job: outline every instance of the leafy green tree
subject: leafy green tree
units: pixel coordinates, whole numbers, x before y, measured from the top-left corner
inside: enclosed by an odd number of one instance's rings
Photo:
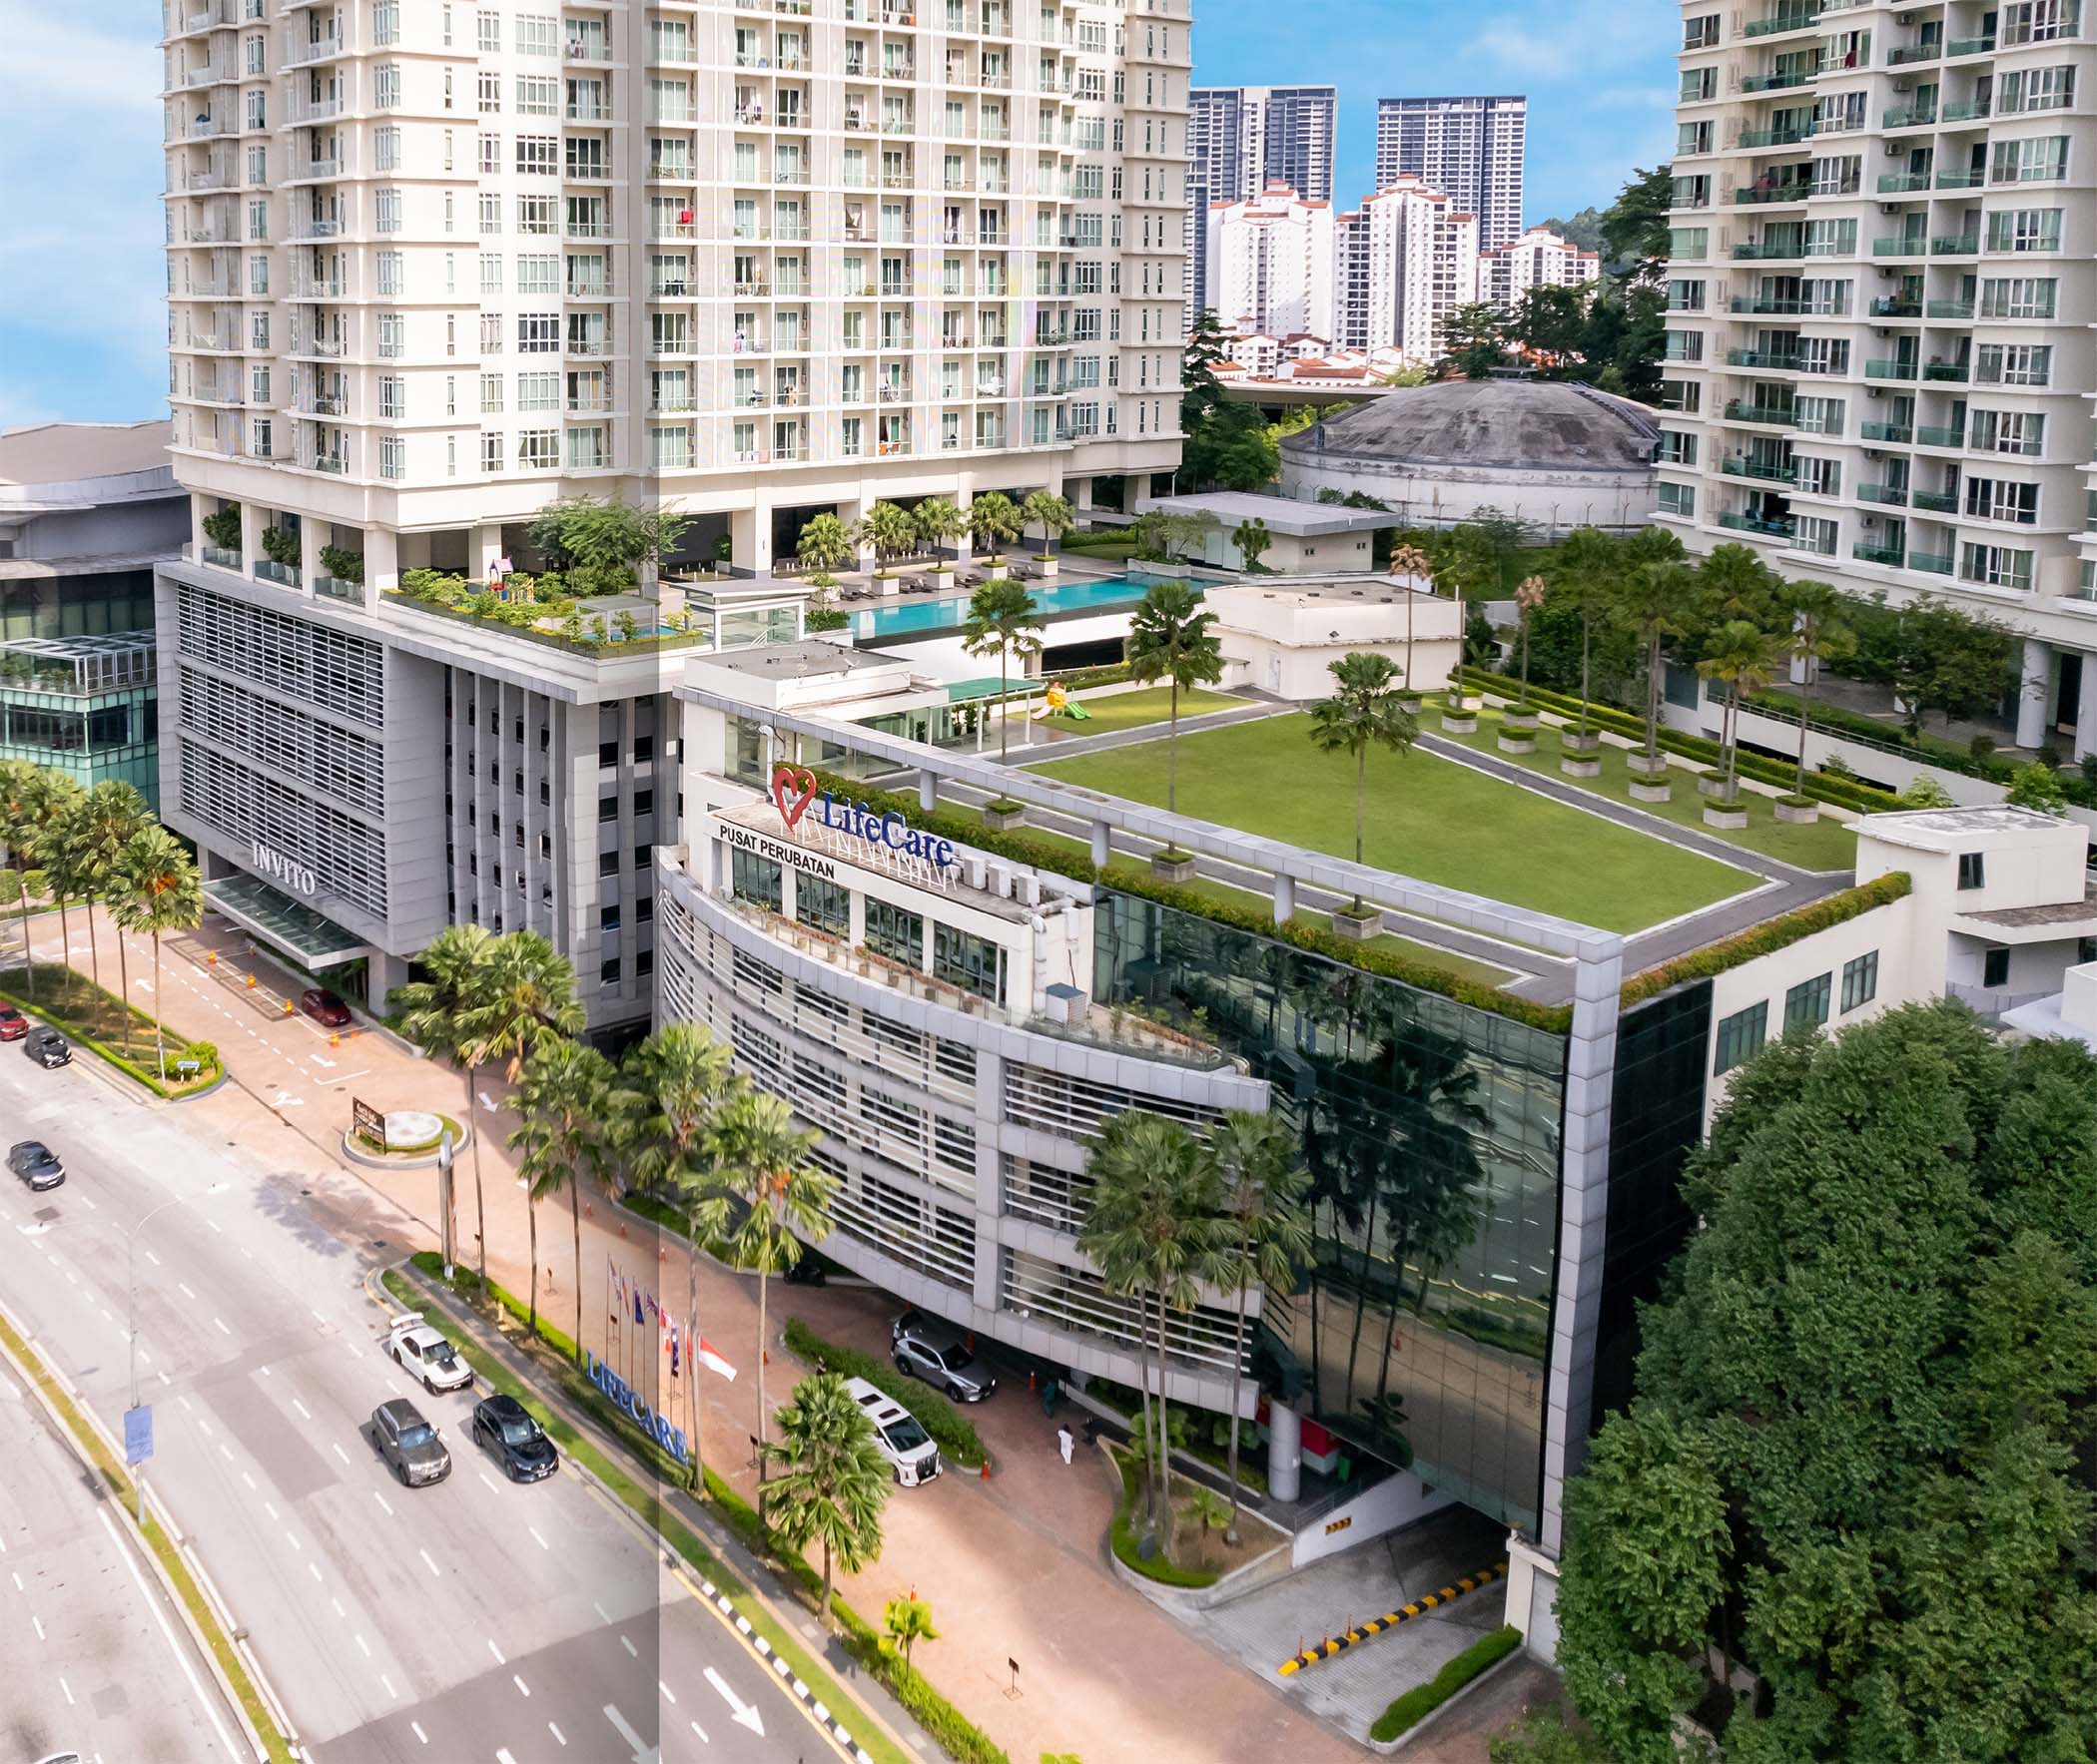
[[[1180,693],[1220,681],[1223,666],[1219,639],[1214,635],[1215,616],[1198,608],[1198,598],[1186,582],[1155,582],[1131,616],[1124,652],[1131,679],[1144,682],[1169,681],[1168,764],[1168,812],[1176,811],[1176,758],[1177,706]]]
[[[1702,610],[1702,593],[1696,571],[1679,559],[1679,541],[1676,558],[1658,554],[1639,560],[1621,584],[1612,611],[1615,621],[1637,636],[1645,652],[1646,726],[1646,752],[1649,762],[1658,762],[1658,729],[1664,680],[1664,647],[1670,638],[1680,637],[1692,629]]]
[[[1183,1125],[1140,1109],[1110,1116],[1096,1136],[1086,1163],[1093,1196],[1075,1247],[1091,1261],[1108,1291],[1135,1299],[1146,1334],[1154,1317],[1157,1392],[1154,1437],[1148,1378],[1144,1382],[1144,1455],[1148,1459],[1152,1520],[1169,1554],[1172,1538],[1166,1373],[1168,1315],[1191,1307],[1219,1234],[1215,1216],[1217,1174],[1212,1152]]]
[[[1023,585],[1007,577],[982,583],[972,594],[964,624],[963,649],[972,656],[998,656],[1001,672],[999,728],[1001,763],[1007,758],[1009,667],[1014,658],[1024,660],[1042,652],[1044,625],[1036,602]]]
[[[884,1632],[886,1645],[901,1655],[907,1668],[911,1666],[911,1654],[916,1641],[939,1639],[939,1633],[933,1625],[931,1604],[912,1591],[909,1595],[888,1600],[884,1607]]]
[[[918,542],[918,532],[910,513],[891,501],[879,500],[870,506],[856,528],[856,538],[873,550],[879,563],[886,564],[914,553]]]
[[[0,843],[6,846],[9,862],[24,883],[16,897],[19,903],[25,987],[32,999],[35,995],[36,965],[31,956],[27,873],[43,863],[50,827],[45,811],[49,799],[48,774],[28,761],[0,759]]]
[[[2069,802],[2057,771],[2042,763],[2034,762],[2018,766],[2013,773],[2005,800],[2008,805],[2027,809],[2056,818],[2066,818]]]
[[[690,517],[660,508],[634,506],[616,498],[603,501],[584,495],[549,504],[531,521],[527,535],[551,568],[557,568],[577,595],[612,594],[632,589],[637,579],[637,568],[675,550],[692,523]]]
[[[834,1559],[854,1573],[879,1555],[882,1545],[882,1515],[894,1478],[877,1440],[873,1423],[852,1396],[844,1377],[822,1373],[801,1382],[779,1415],[780,1440],[761,1446],[761,1459],[778,1472],[768,1479],[772,1528],[797,1552],[818,1541],[823,1549],[822,1608],[826,1625],[835,1622],[831,1607]],[[760,1410],[760,1435],[765,1432],[765,1418]]]
[[[1263,519],[1255,517],[1239,521],[1231,535],[1232,543],[1239,553],[1242,566],[1246,573],[1264,573],[1260,559],[1272,543],[1272,536]]]
[[[1617,1764],[1597,1740],[1590,1734],[1568,1725],[1561,1711],[1531,1711],[1521,1721],[1488,1740],[1488,1764]]]
[[[1558,549],[1551,568],[1557,597],[1577,609],[1580,626],[1580,715],[1577,734],[1584,740],[1590,735],[1593,635],[1598,613],[1607,614],[1610,594],[1623,567],[1620,545],[1613,537],[1590,525],[1574,529]]]
[[[1481,381],[1506,364],[1507,313],[1489,301],[1471,301],[1450,306],[1444,313],[1441,325],[1444,348],[1444,365],[1456,368],[1468,378]]]
[[[719,1248],[733,1267],[758,1274],[758,1324],[757,1387],[760,1448],[766,1436],[765,1362],[769,1351],[768,1278],[797,1266],[803,1253],[802,1237],[822,1239],[834,1229],[832,1206],[841,1182],[811,1163],[816,1133],[795,1126],[788,1105],[776,1096],[741,1086],[724,1100],[711,1131],[718,1177],[722,1190],[744,1208],[741,1218],[719,1237]],[[760,1516],[765,1512],[765,1490],[760,1486]]]
[[[1725,689],[1722,723],[1722,744],[1727,802],[1737,801],[1737,773],[1740,709],[1748,694],[1765,688],[1773,677],[1781,655],[1780,642],[1751,622],[1731,618],[1711,633],[1704,657],[1695,664],[1700,678],[1722,684]]]
[[[62,965],[69,965],[71,948],[69,902],[82,896],[86,879],[74,860],[75,849],[70,830],[84,809],[87,793],[75,778],[63,772],[45,771],[38,805],[42,824],[39,843],[46,880],[60,915]],[[92,911],[90,907],[90,929],[92,937]]]
[[[851,528],[834,512],[825,510],[812,516],[802,527],[797,537],[796,548],[797,556],[803,564],[817,570],[833,570],[847,567],[857,560],[857,548]]]
[[[949,497],[936,495],[924,498],[910,511],[914,526],[921,540],[936,549],[970,531],[970,520]]]
[[[1919,771],[1914,779],[1897,794],[1896,807],[1902,811],[1924,810],[1955,807],[1955,800],[1934,775],[1926,771]]]
[[[1764,629],[1774,629],[1779,622],[1782,580],[1751,548],[1736,543],[1720,544],[1697,566],[1700,587],[1708,616],[1713,622],[1747,621]]]
[[[1312,1250],[1309,1217],[1303,1198],[1310,1177],[1301,1160],[1301,1138],[1279,1114],[1229,1110],[1208,1137],[1217,1179],[1217,1234],[1207,1273],[1212,1283],[1234,1294],[1235,1306],[1228,1454],[1230,1500],[1226,1538],[1235,1543],[1239,1497],[1239,1413],[1248,1295],[1255,1284],[1279,1291],[1291,1291]]]
[[[1182,390],[1181,417],[1183,430],[1190,436],[1223,406],[1224,392],[1214,370],[1226,358],[1229,333],[1224,330],[1212,309],[1204,308],[1194,314],[1188,335],[1182,346]]]
[[[2092,1369],[2097,1357],[2097,1058],[2065,1037],[2004,1044],[1960,1003],[1903,1007],[1826,1039],[1800,1030],[1741,1068],[1682,1189],[1699,1223],[1658,1302],[1643,1309],[1635,1396],[1628,1410],[1605,1421],[1567,1497],[1559,1660],[1581,1713],[1621,1764],[1673,1764],[1675,1716],[1695,1707],[1741,1764],[1847,1764],[1853,1760],[1958,1759],[1967,1764],[2086,1759],[2097,1728],[2097,1558],[2093,1558]],[[1752,1696],[1732,1691],[1739,1672],[1755,1675]]]
[[[1628,282],[1635,289],[1657,288],[1663,283],[1672,243],[1670,212],[1674,205],[1672,168],[1664,164],[1651,170],[1636,170],[1611,208],[1602,215],[1600,229],[1603,245],[1610,257],[1610,273]]]
[[[1793,794],[1804,795],[1805,759],[1812,695],[1821,665],[1854,653],[1857,638],[1843,615],[1847,599],[1825,582],[1801,578],[1784,584],[1779,597],[1779,609],[1789,618],[1789,630],[1781,640],[1782,653],[1802,663],[1799,740]]]
[[[144,798],[134,786],[118,780],[103,780],[93,787],[64,821],[59,836],[66,851],[69,872],[89,909],[88,922],[93,979],[99,988],[99,941],[93,910],[95,902],[107,898],[123,849],[153,818]],[[125,944],[120,937],[118,947],[123,993],[128,997],[128,970]]]
[[[727,1047],[694,1024],[672,1023],[653,1032],[627,1054],[610,1105],[613,1142],[626,1156],[636,1184],[681,1212],[688,1241],[686,1318],[695,1350],[700,1337],[697,1274],[700,1251],[728,1228],[730,1207],[716,1150],[716,1123],[727,1101],[744,1086],[733,1072]],[[691,1488],[702,1488],[704,1472],[699,1398],[699,1362],[693,1358],[686,1393],[690,1412]]]
[[[1043,490],[1035,490],[1027,494],[1020,506],[1022,527],[1038,527],[1043,531],[1044,555],[1053,555],[1056,541],[1076,527],[1075,515],[1068,501],[1060,495]]]
[[[1571,287],[1543,284],[1524,293],[1504,325],[1507,339],[1559,363],[1546,371],[1556,373],[1582,355],[1590,333],[1588,307],[1599,292],[1591,285]]]
[[[995,559],[1005,545],[1018,539],[1022,523],[1020,508],[1003,491],[991,491],[974,496],[967,514],[969,527],[975,538]]]
[[[455,924],[440,930],[415,963],[425,976],[393,989],[386,1001],[399,1013],[401,1033],[429,1053],[448,1062],[461,1074],[465,1089],[463,1120],[475,1121],[478,1060],[473,1056],[468,1017],[480,999],[495,937],[486,927],[476,924]],[[443,1249],[447,1264],[456,1258],[455,1190],[448,1189]],[[471,1132],[476,1197],[480,1190],[479,1132]]]
[[[166,1082],[165,1032],[159,1009],[162,937],[168,931],[193,930],[202,922],[204,907],[201,873],[187,849],[156,822],[141,829],[126,845],[115,866],[109,911],[119,931],[144,931],[152,938],[155,998],[154,1029],[161,1082]]]
[[[536,1338],[537,1204],[565,1191],[570,1201],[572,1230],[575,1352],[580,1355],[582,1339],[582,1263],[580,1245],[580,1193],[586,1173],[601,1179],[609,1168],[610,1142],[608,1127],[614,1071],[609,1061],[593,1047],[565,1038],[545,1040],[526,1055],[515,1100],[520,1123],[509,1136],[509,1148],[519,1153],[518,1169],[527,1186],[527,1212],[530,1241],[530,1271],[527,1328]]]
[[[1356,761],[1355,863],[1363,863],[1366,792],[1366,757],[1371,746],[1380,746],[1395,754],[1403,754],[1418,737],[1417,722],[1402,706],[1395,678],[1397,670],[1389,657],[1375,652],[1351,652],[1327,664],[1337,688],[1331,696],[1311,706],[1309,738],[1319,752],[1350,754]],[[1356,916],[1364,911],[1364,901],[1358,892],[1350,908]]]

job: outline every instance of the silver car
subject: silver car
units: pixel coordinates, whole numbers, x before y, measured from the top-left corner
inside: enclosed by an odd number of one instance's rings
[[[981,1402],[996,1390],[996,1379],[989,1366],[976,1357],[963,1334],[947,1323],[913,1310],[900,1317],[892,1327],[892,1353],[897,1369],[942,1391],[950,1400],[960,1403]]]

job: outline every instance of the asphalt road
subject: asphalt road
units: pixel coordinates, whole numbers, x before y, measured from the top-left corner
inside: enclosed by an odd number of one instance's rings
[[[115,1432],[128,1402],[127,1231],[138,1222],[136,1268],[140,1395],[157,1413],[152,1477],[251,1641],[311,1755],[327,1764],[571,1760],[600,1764],[686,1759],[758,1764],[836,1756],[835,1747],[719,1617],[668,1573],[625,1515],[569,1470],[528,1487],[509,1484],[467,1438],[470,1395],[427,1396],[382,1354],[383,1315],[364,1297],[360,1278],[388,1224],[377,1201],[348,1177],[301,1186],[230,1143],[201,1143],[184,1131],[181,1107],[147,1110],[85,1068],[44,1072],[0,1047],[0,1139],[40,1137],[66,1160],[67,1184],[38,1197],[10,1179],[0,1189],[0,1292]],[[444,1433],[455,1467],[445,1483],[409,1490],[398,1485],[368,1444],[369,1412],[387,1397],[410,1396]],[[135,1727],[109,1758],[173,1764],[216,1756],[202,1743],[168,1746]]]

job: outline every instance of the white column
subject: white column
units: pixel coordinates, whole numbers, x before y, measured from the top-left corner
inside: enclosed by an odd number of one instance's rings
[[[2097,655],[2084,654],[2082,658],[2081,681],[2075,731],[2072,741],[2072,757],[2078,762],[2097,749]]]
[[[471,530],[468,563],[469,578],[483,583],[488,580],[495,564],[502,556],[502,527],[498,524],[478,524]]]
[[[1298,1412],[1270,1396],[1268,1407],[1269,1435],[1267,1472],[1269,1493],[1277,1500],[1290,1503],[1299,1497],[1301,1461],[1300,1420]]]
[[[2051,648],[2039,639],[2027,638],[2024,643],[2020,691],[2016,714],[2016,744],[2024,749],[2036,749],[2046,740],[2046,714],[2051,685],[2053,658]],[[2086,661],[2084,674],[2087,680],[2089,665]]]

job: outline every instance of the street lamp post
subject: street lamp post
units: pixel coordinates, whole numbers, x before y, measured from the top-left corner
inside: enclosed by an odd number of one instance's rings
[[[139,1409],[138,1344],[136,1266],[138,1243],[147,1224],[161,1213],[195,1199],[217,1193],[225,1185],[215,1182],[199,1194],[173,1197],[152,1208],[128,1228],[120,1227],[127,1239],[127,1331],[129,1347],[129,1409]],[[138,1523],[143,1527],[144,1511],[145,1461],[141,1461],[134,1469]]]

